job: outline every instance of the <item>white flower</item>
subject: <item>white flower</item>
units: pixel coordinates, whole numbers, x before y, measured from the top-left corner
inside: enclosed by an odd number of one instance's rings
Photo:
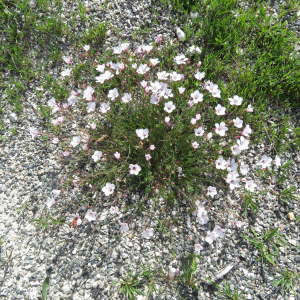
[[[144,81],[140,82],[141,86],[144,88],[148,87],[147,86],[147,81],[143,80]]]
[[[237,106],[241,105],[241,104],[243,100],[243,98],[236,95],[234,96],[232,97],[234,98],[230,98],[227,100],[229,100],[231,105],[235,105]]]
[[[207,137],[208,141],[209,140],[211,139],[213,135],[211,131],[210,133],[208,133],[206,137]]]
[[[64,156],[67,157],[71,155],[71,153],[70,152],[65,150],[63,153]]]
[[[207,235],[205,239],[206,242],[210,244],[212,244],[217,237],[215,236],[214,232],[208,231],[207,230]]]
[[[219,169],[225,170],[227,165],[227,161],[225,160],[224,159],[221,155],[215,162],[216,164],[216,168]]]
[[[90,48],[90,46],[88,45],[84,45],[83,47],[86,52],[88,52]]]
[[[185,88],[181,86],[181,87],[178,88],[180,95],[182,95],[185,90]]]
[[[185,55],[179,55],[175,57],[174,60],[178,65],[185,64],[187,63],[185,62],[189,59],[186,57],[185,56]]]
[[[158,80],[168,80],[168,76],[171,75],[165,71],[161,71],[163,72],[158,72],[157,75]]]
[[[155,146],[154,145],[150,145],[149,148],[150,150],[154,150],[155,148]]]
[[[152,94],[150,99],[150,103],[153,104],[158,104],[160,100],[161,99],[157,96],[159,95],[153,94]]]
[[[131,101],[131,94],[127,93],[124,93],[123,98],[122,96],[122,101],[125,103],[129,103],[127,102]]]
[[[245,186],[245,188],[251,192],[254,192],[255,187],[257,187],[257,186],[254,182],[253,180],[247,180]]]
[[[170,117],[168,116],[166,117],[165,117],[164,121],[165,123],[169,123],[170,121]]]
[[[194,75],[196,79],[201,80],[205,77],[205,72],[199,72],[199,71]]]
[[[182,41],[186,38],[186,36],[184,32],[178,27],[174,28],[176,29],[176,34],[179,40]]]
[[[29,128],[29,132],[31,135],[32,139],[36,137],[36,135],[37,137],[39,133],[36,128],[32,127]]]
[[[198,243],[196,244],[195,245],[195,252],[197,252],[199,254],[202,249],[203,251],[203,247]]]
[[[70,143],[72,147],[75,147],[80,144],[81,140],[80,136],[74,136],[72,139],[71,143]]]
[[[150,239],[154,234],[153,229],[149,227],[150,228],[148,228],[142,232],[142,236],[147,239]]]
[[[216,237],[223,238],[224,236],[224,231],[226,230],[222,229],[221,228],[221,227],[217,225],[216,225],[213,231],[213,233]]]
[[[201,53],[201,52],[200,48],[195,46],[196,45],[193,45],[187,49],[187,51],[192,53],[196,52]]]
[[[115,152],[114,155],[117,159],[120,159],[120,153],[119,152]]]
[[[96,212],[94,212],[90,209],[88,209],[85,216],[86,219],[91,222],[92,221],[96,220]]]
[[[115,187],[115,185],[110,183],[106,183],[106,184],[102,189],[103,193],[104,191],[105,196],[109,196],[109,195],[113,194]]]
[[[114,101],[116,97],[117,98],[119,95],[118,90],[119,89],[115,88],[111,90],[110,89],[107,97],[111,99],[111,101]]]
[[[197,219],[196,217],[197,222],[198,222],[203,225],[204,224],[206,224],[209,220],[208,215],[207,217],[207,212],[205,211],[203,206],[201,206],[198,208],[197,215]],[[201,209],[202,208],[204,209]]]
[[[90,86],[89,86],[84,90],[83,94],[83,98],[87,100],[87,101],[91,101],[92,99],[92,94],[94,93],[94,89]]]
[[[164,110],[168,112],[169,113],[170,113],[176,108],[172,101],[170,101],[166,103],[165,104]]]
[[[228,174],[226,181],[230,186],[230,189],[233,189],[240,186],[239,185],[240,180],[237,176],[239,175],[233,172],[232,172]]]
[[[237,139],[237,143],[240,149],[240,150],[244,150],[248,149],[249,143],[250,141],[246,139],[242,136],[241,135],[240,139]]]
[[[195,118],[197,121],[201,119],[201,115],[200,114],[196,114],[196,117]]]
[[[53,205],[57,203],[54,199],[55,198],[52,198],[48,197],[47,200],[46,204],[49,209],[52,205]]]
[[[192,94],[191,92],[191,97],[192,97],[195,104],[197,104],[199,102],[203,102],[203,94],[201,93],[197,90],[195,90]]]
[[[57,144],[61,141],[57,138],[53,138],[52,142],[55,144]]]
[[[251,105],[250,103],[246,109],[246,112],[253,112],[254,109]]]
[[[125,223],[119,222],[121,232],[127,232],[129,229],[128,223]]]
[[[138,72],[136,73],[142,74],[142,75],[149,71],[151,69],[146,65],[148,64],[141,64],[136,71]]]
[[[147,129],[137,129],[136,132],[137,136],[142,140],[146,138],[148,138],[149,132],[149,130]]]
[[[123,49],[122,49],[121,45],[118,46],[113,48],[113,54],[121,54]]]
[[[99,161],[101,159],[102,155],[102,151],[95,151],[92,157],[92,158],[94,161],[95,162]]]
[[[274,161],[273,161],[276,166],[279,167],[281,166],[281,160],[279,156],[277,154]]]
[[[78,97],[74,95],[70,95],[70,97],[66,100],[68,101],[68,105],[72,105],[72,106],[76,104],[78,101]]]
[[[233,119],[234,125],[234,126],[238,128],[242,128],[243,120],[242,120],[238,117],[235,119]]]
[[[149,154],[145,154],[145,156],[146,160],[150,160],[151,159],[151,155]]]
[[[236,155],[241,153],[241,150],[238,145],[235,145],[231,147],[231,148],[233,155]]]
[[[199,147],[199,145],[196,141],[192,143],[192,147],[195,149]]]
[[[218,115],[225,115],[225,111],[227,109],[219,104],[215,107],[215,113]]]
[[[89,113],[95,111],[96,105],[96,103],[94,102],[89,102],[86,108],[87,112]]]
[[[172,71],[174,72],[169,74],[171,78],[171,80],[175,82],[178,81],[182,80],[184,77],[184,75],[183,74],[179,74],[174,71]]]
[[[205,83],[205,88],[211,93],[213,97],[220,98],[221,98],[221,94],[220,96],[221,91],[218,89],[218,85],[213,83],[214,82],[208,81],[206,82]]]
[[[224,122],[222,122],[219,124],[217,123],[215,124],[216,128],[215,132],[221,136],[225,136],[226,132],[229,129],[226,126]]]
[[[64,56],[62,57],[65,62],[70,65],[71,61],[71,58],[69,57]]]
[[[246,125],[246,126],[242,132],[241,135],[248,136],[249,136],[250,133],[251,135],[252,131],[252,130],[249,125]]]
[[[208,189],[207,195],[212,197],[213,198],[217,193],[217,191],[215,187],[209,186]]]
[[[204,132],[203,128],[201,127],[196,128],[194,130],[195,136],[203,136]]]
[[[270,157],[265,156],[267,155],[263,155],[261,159],[258,163],[258,164],[262,166],[262,168],[272,167],[271,166],[272,158]]]
[[[230,159],[227,160],[226,165],[227,171],[231,172],[232,171],[236,171],[238,167],[238,164],[236,163],[234,158],[230,160]]]
[[[69,76],[70,78],[72,69],[69,68],[61,72],[61,76],[66,77],[64,76]]]
[[[97,123],[92,122],[94,123],[89,123],[89,126],[94,130],[95,130],[97,125],[95,124]]]
[[[61,192],[61,190],[52,190],[52,194],[53,193],[55,198],[59,196]]]
[[[154,66],[155,66],[160,62],[157,58],[155,59],[150,59],[151,64]]]
[[[137,165],[130,164],[129,166],[130,170],[130,174],[137,175],[138,175],[141,170],[141,167],[140,166],[136,164]]]
[[[154,94],[155,94],[161,89],[161,85],[159,81],[155,81],[154,83],[152,82],[150,82],[151,87],[149,87],[150,91],[151,89]]]
[[[197,120],[194,118],[191,119],[191,124],[194,125],[196,124]]]
[[[100,110],[102,113],[106,113],[109,109],[110,111],[110,104],[108,103],[102,102],[101,105]]]
[[[98,65],[96,68],[96,70],[102,73],[104,73],[105,68],[105,64],[101,64],[103,65]]]
[[[248,173],[249,169],[249,165],[245,164],[243,163],[245,162],[241,162],[240,168],[240,172],[244,175],[246,175]]]

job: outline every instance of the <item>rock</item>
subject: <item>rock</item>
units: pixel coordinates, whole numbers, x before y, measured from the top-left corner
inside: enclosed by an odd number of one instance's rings
[[[179,40],[182,41],[186,38],[186,36],[184,32],[178,27],[174,28],[176,29],[176,34]]]
[[[15,113],[11,113],[9,116],[10,121],[14,123],[18,121],[17,115]]]
[[[287,215],[288,219],[291,221],[293,221],[295,218],[295,216],[293,212],[289,212]]]

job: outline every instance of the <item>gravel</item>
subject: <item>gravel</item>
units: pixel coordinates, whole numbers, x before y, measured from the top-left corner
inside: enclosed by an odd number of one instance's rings
[[[44,128],[36,107],[41,104],[46,105],[49,96],[46,92],[38,98],[34,89],[41,90],[42,78],[36,78],[27,88],[23,95],[24,109],[20,116],[13,113],[9,104],[4,104],[4,111],[1,116],[6,124],[5,140],[0,141],[1,152],[0,163],[0,231],[4,243],[1,248],[0,259],[8,262],[0,271],[0,297],[8,299],[40,299],[42,282],[50,275],[50,287],[48,299],[83,299],[120,299],[117,289],[110,285],[130,271],[141,271],[141,264],[159,266],[166,271],[170,266],[181,269],[183,257],[194,249],[194,244],[199,232],[199,241],[204,247],[195,276],[201,281],[202,287],[198,293],[179,285],[180,295],[186,299],[218,299],[211,285],[205,283],[205,279],[213,278],[228,266],[234,264],[232,270],[223,277],[231,288],[245,290],[246,299],[282,299],[278,290],[271,285],[278,271],[288,267],[296,272],[300,272],[299,239],[299,224],[292,215],[300,215],[299,200],[290,200],[288,204],[278,201],[273,194],[269,194],[260,202],[258,214],[239,215],[244,224],[242,229],[234,228],[228,220],[225,201],[237,200],[238,196],[231,192],[223,193],[219,198],[206,204],[210,208],[208,229],[213,228],[213,222],[227,228],[224,239],[216,242],[212,245],[205,243],[202,229],[195,230],[182,223],[171,229],[173,241],[155,230],[155,238],[150,240],[140,239],[140,233],[146,225],[156,228],[159,226],[157,218],[164,220],[168,215],[164,212],[154,212],[154,203],[148,200],[141,216],[131,218],[136,227],[127,234],[121,234],[117,220],[107,215],[106,197],[92,208],[105,217],[88,224],[85,219],[83,224],[74,229],[65,224],[44,229],[34,225],[31,219],[36,219],[47,210],[45,203],[52,190],[61,188],[60,180],[64,175],[64,170],[60,169],[56,163],[57,147],[47,145],[40,139],[32,140],[28,132],[28,127]],[[77,21],[77,31],[83,31],[90,25],[89,20],[102,21],[107,19],[114,28],[121,28],[118,37],[112,29],[106,34],[105,47],[115,46],[120,41],[130,41],[134,47],[152,42],[159,33],[171,38],[175,38],[174,27],[171,23],[171,17],[174,13],[171,8],[153,4],[149,1],[110,1],[106,10],[100,9],[100,1],[85,2],[88,8],[88,20],[84,23]],[[289,244],[280,248],[281,254],[277,268],[266,265],[263,269],[257,259],[259,255],[252,246],[243,239],[241,234],[250,235],[250,226],[259,232],[277,227]],[[282,161],[295,161],[290,170],[289,185],[297,185],[297,192],[299,197],[299,152],[286,152]],[[156,284],[157,291],[153,292],[153,299],[180,299],[174,289],[169,288],[164,280],[158,280]],[[269,152],[264,149],[264,145],[251,146],[247,159],[251,164],[257,162],[256,158]],[[299,111],[289,109],[280,113],[275,119],[281,115],[288,114],[292,117],[290,123],[291,128],[299,126]],[[137,40],[131,33],[140,27],[151,26],[151,31]],[[62,37],[59,47],[66,56],[70,54],[70,43],[67,37]],[[77,3],[66,1],[64,5],[64,20],[68,22],[71,7],[76,8]],[[60,65],[55,63],[54,68],[42,70],[57,78],[60,71]],[[62,196],[64,201],[78,201],[82,196],[70,193]],[[123,203],[134,196],[125,190],[119,199]],[[63,208],[62,199],[58,198],[57,207],[52,210],[54,216]],[[83,217],[87,209],[89,203],[84,203],[79,212]],[[293,29],[299,30],[299,19],[289,26]],[[178,218],[183,214],[175,207],[173,216]],[[120,220],[128,220],[128,216],[120,214]],[[261,185],[273,187],[268,180]],[[300,291],[299,285],[294,287],[299,297]],[[44,59],[36,59],[34,67]],[[14,128],[18,128],[17,135],[11,133]],[[273,3],[274,10],[282,3]],[[7,72],[4,76],[9,80],[11,74]],[[34,1],[29,1],[32,8],[36,5]],[[29,57],[34,57],[34,51],[30,51]],[[0,92],[0,97],[5,98],[4,91]],[[151,11],[159,12],[158,17]],[[234,206],[230,210],[239,211]],[[148,298],[141,295],[140,300]],[[158,24],[152,24],[155,18]]]

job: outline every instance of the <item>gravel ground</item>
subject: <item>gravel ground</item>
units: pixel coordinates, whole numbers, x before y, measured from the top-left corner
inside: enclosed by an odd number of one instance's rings
[[[1,260],[10,257],[9,262],[0,272],[0,298],[11,299],[40,299],[42,282],[48,274],[51,279],[48,299],[120,299],[117,289],[109,285],[131,270],[140,270],[142,262],[154,266],[161,266],[166,271],[170,266],[181,269],[182,259],[187,253],[193,251],[195,240],[199,234],[199,242],[205,246],[200,255],[204,258],[199,264],[196,274],[197,278],[213,278],[228,265],[234,264],[233,268],[225,277],[231,288],[245,289],[245,299],[282,299],[278,290],[271,285],[278,270],[288,267],[296,272],[300,272],[299,237],[299,224],[287,217],[290,212],[300,216],[299,200],[292,200],[287,204],[278,201],[274,195],[268,193],[259,205],[259,211],[257,215],[242,216],[236,207],[230,208],[244,224],[241,230],[232,225],[233,219],[228,220],[228,202],[239,199],[237,194],[231,192],[219,194],[213,202],[205,204],[210,208],[209,216],[210,220],[205,229],[211,230],[216,223],[227,230],[224,238],[211,245],[204,243],[204,235],[201,230],[188,229],[185,223],[170,227],[173,239],[173,246],[169,237],[163,236],[156,230],[154,239],[149,240],[141,239],[139,234],[146,225],[155,228],[159,226],[157,219],[164,219],[169,216],[164,212],[156,212],[153,201],[148,201],[141,216],[130,219],[136,226],[126,234],[120,235],[120,230],[116,218],[112,218],[107,214],[109,198],[103,197],[97,206],[91,207],[103,216],[92,223],[85,222],[74,230],[67,224],[57,227],[51,227],[47,230],[39,229],[29,221],[40,215],[45,209],[45,202],[52,190],[61,188],[60,181],[65,173],[56,165],[57,146],[46,146],[41,139],[32,140],[27,129],[32,126],[43,130],[43,123],[36,110],[37,105],[46,104],[50,97],[46,92],[38,98],[33,90],[41,87],[41,78],[32,82],[24,94],[24,110],[21,117],[16,118],[11,114],[9,105],[4,106],[2,117],[7,126],[5,134],[6,139],[0,142],[1,151],[0,164],[0,230],[4,243],[2,247]],[[159,33],[171,38],[175,37],[174,28],[170,23],[171,10],[161,6],[155,6],[149,1],[116,1],[110,2],[106,11],[99,10],[99,1],[88,1],[89,17],[98,20],[109,20],[115,28],[120,28],[120,36],[116,37],[110,30],[104,43],[108,47],[114,46],[120,41],[126,40],[135,44],[152,42]],[[263,269],[257,259],[258,253],[241,237],[241,233],[249,235],[250,226],[258,232],[279,227],[279,231],[290,244],[285,248],[280,248],[281,254],[277,268],[266,265]],[[287,153],[282,158],[283,162],[293,160],[288,184],[297,186],[299,197],[299,185],[300,179],[299,168],[300,158],[299,153]],[[203,282],[203,289],[198,294],[189,289],[179,287],[180,295],[186,299],[217,299],[210,286]],[[149,9],[150,7],[159,13],[157,25],[151,25],[151,31],[138,43],[132,37],[132,31],[143,25],[147,25],[153,16]],[[157,281],[157,290],[152,299],[179,299],[178,294],[163,281]],[[263,154],[268,154],[263,144],[251,148],[245,160],[252,164]],[[291,128],[299,125],[299,110],[280,112],[292,115]],[[67,36],[59,45],[65,56],[70,54]],[[62,64],[57,64],[49,70],[43,70],[58,78]],[[133,201],[133,195],[126,191],[120,196],[118,202]],[[65,1],[64,13],[67,23],[71,6],[77,4]],[[171,213],[174,218],[180,218],[185,207],[174,208]],[[70,193],[63,196],[64,201],[78,200],[82,196]],[[88,205],[86,202],[80,209],[79,214],[84,215]],[[53,210],[53,215],[63,207],[59,203]],[[299,29],[299,21],[290,25],[292,29]],[[12,135],[10,129],[18,127],[18,135]],[[272,187],[272,183],[268,181],[259,183],[264,186]],[[128,216],[120,214],[117,218],[128,221]],[[28,207],[23,211],[18,212],[26,202]],[[82,31],[87,24],[78,23]],[[300,287],[296,285],[297,294],[300,295]],[[274,10],[281,2],[273,4]],[[0,96],[5,98],[4,93],[0,91]],[[285,299],[294,299],[291,295]],[[278,116],[273,116],[275,123]],[[41,50],[47,55],[46,49]],[[148,299],[142,296],[138,299]]]

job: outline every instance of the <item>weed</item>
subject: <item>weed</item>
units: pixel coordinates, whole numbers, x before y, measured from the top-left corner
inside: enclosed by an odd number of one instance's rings
[[[218,288],[217,294],[222,296],[226,299],[231,300],[236,300],[243,299],[242,296],[244,292],[245,291],[242,291],[236,290],[232,291],[229,284],[228,286],[225,281],[223,284],[223,287],[222,287],[214,282],[210,280],[209,281]]]
[[[196,284],[196,279],[194,276],[195,273],[197,268],[197,263],[196,258],[200,259],[201,261],[201,257],[200,255],[192,254],[189,253],[186,257],[184,261],[182,271],[182,275],[181,275],[183,283],[186,284],[196,290],[200,289],[199,288]]]
[[[294,289],[294,282],[300,280],[300,274],[298,273],[294,273],[291,271],[287,269],[284,271],[279,271],[280,275],[279,275],[277,280],[275,280],[272,284],[276,287],[280,287],[282,293],[282,297],[285,293],[290,292],[291,289],[295,296],[296,298],[296,293]]]

